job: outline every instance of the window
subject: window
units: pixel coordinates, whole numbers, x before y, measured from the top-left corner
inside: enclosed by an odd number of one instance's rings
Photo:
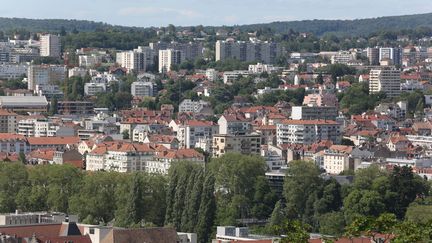
[[[94,234],[94,228],[90,228],[89,232],[90,234]]]

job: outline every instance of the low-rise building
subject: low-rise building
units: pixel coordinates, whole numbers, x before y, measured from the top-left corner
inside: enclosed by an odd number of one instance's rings
[[[282,122],[277,124],[277,144],[295,143],[304,144],[311,144],[326,140],[332,141],[335,144],[340,144],[342,139],[341,125],[334,121],[328,120],[286,120]]]
[[[85,83],[84,88],[84,94],[88,96],[94,96],[98,94],[105,93],[107,90],[106,84],[104,83]]]

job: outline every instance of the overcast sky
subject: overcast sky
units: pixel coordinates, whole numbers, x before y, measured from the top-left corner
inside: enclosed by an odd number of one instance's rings
[[[184,26],[197,25],[230,25],[239,24],[262,23],[277,21],[315,19],[350,19],[409,14],[432,12],[432,0],[292,0],[166,0],[36,0],[23,0],[13,1],[1,0],[0,9],[0,16],[5,17],[46,18],[78,19],[99,21],[118,25],[147,27],[152,26],[164,26],[171,24]]]

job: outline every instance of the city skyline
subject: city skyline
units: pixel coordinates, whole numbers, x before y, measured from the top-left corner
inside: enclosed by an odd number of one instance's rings
[[[265,23],[277,21],[289,21],[315,19],[356,19],[425,13],[432,12],[432,2],[424,0],[416,0],[395,4],[390,0],[373,1],[369,0],[364,1],[358,0],[351,1],[333,0],[328,1],[306,0],[299,4],[294,4],[294,0],[275,0],[267,1],[264,5],[261,1],[253,0],[241,0],[233,2],[226,0],[207,0],[203,1],[195,0],[187,0],[180,2],[169,0],[154,2],[146,0],[124,0],[120,6],[115,0],[101,0],[87,1],[79,0],[66,2],[50,0],[41,0],[39,5],[35,6],[31,0],[22,0],[20,6],[10,2],[3,3],[0,16],[7,17],[46,19],[75,19],[96,21],[116,25],[146,27],[155,26],[165,26],[169,24],[174,24],[179,26],[206,25],[216,26],[223,25],[235,25],[261,23]],[[243,11],[247,3],[247,11]]]

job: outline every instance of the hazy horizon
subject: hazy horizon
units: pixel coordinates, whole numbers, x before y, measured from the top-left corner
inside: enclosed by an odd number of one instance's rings
[[[305,0],[293,6],[294,0],[270,0],[265,2],[254,0],[239,0],[234,2],[226,0],[187,0],[180,2],[173,0],[164,0],[155,3],[147,0],[124,0],[120,6],[118,1],[110,0],[95,0],[91,1],[78,0],[65,2],[52,0],[40,0],[36,6],[33,1],[23,0],[18,4],[11,2],[3,3],[0,12],[1,17],[40,19],[72,19],[102,22],[114,25],[145,27],[157,27],[172,24],[179,26],[190,26],[201,25],[212,26],[266,23],[277,21],[288,21],[322,19],[329,19],[333,20],[340,19],[348,20],[391,16],[419,14],[432,12],[432,2],[425,0],[415,0],[395,3],[391,0],[374,1],[370,0],[354,0],[347,2],[340,0],[321,1],[317,0]]]

